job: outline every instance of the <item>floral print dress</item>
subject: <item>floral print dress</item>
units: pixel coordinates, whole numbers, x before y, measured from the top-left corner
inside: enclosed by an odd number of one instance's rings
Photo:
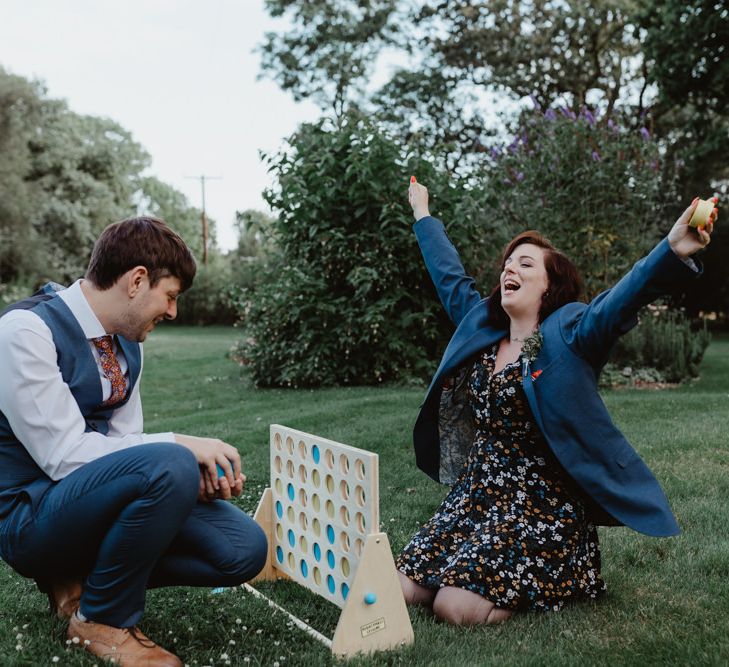
[[[436,513],[417,533],[398,558],[397,568],[419,585],[432,589],[449,586],[462,588],[480,594],[501,608],[511,610],[559,610],[568,599],[599,597],[606,589],[600,573],[600,557],[597,533],[534,421],[522,387],[521,358],[494,374],[496,351],[495,347],[488,350],[475,362],[469,379],[468,396],[475,420],[476,434],[466,462],[456,482]]]

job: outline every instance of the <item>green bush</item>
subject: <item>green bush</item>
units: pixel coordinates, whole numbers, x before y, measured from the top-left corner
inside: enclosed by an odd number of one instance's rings
[[[697,377],[703,355],[711,340],[711,336],[705,326],[698,327],[680,310],[671,309],[665,305],[649,305],[642,311],[638,326],[621,338],[613,351],[601,381],[604,386],[612,385],[633,384],[644,382],[665,382],[674,383]]]
[[[269,205],[279,213],[270,230],[278,253],[270,259],[267,273],[256,290],[243,290],[238,300],[246,337],[238,346],[236,358],[249,365],[257,385],[304,386],[340,384],[369,384],[429,374],[450,330],[427,275],[411,227],[413,220],[407,197],[408,178],[413,173],[428,186],[444,219],[454,219],[456,196],[447,176],[419,157],[407,153],[400,143],[381,132],[371,121],[360,117],[348,117],[338,126],[327,120],[304,126],[289,139],[288,149],[268,159],[279,185],[265,194]]]

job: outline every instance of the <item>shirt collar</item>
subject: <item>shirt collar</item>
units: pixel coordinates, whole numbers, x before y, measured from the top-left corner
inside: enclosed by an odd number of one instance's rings
[[[59,292],[57,297],[61,298],[71,311],[79,324],[86,338],[90,339],[108,335],[89,304],[81,288],[82,279],[79,279],[68,288]]]

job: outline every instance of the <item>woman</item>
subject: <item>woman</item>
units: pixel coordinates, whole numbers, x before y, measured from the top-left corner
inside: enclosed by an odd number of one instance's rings
[[[413,432],[418,466],[435,479],[454,486],[432,519],[422,527],[398,558],[399,575],[407,603],[431,605],[436,616],[453,624],[503,623],[515,611],[560,609],[566,600],[596,598],[604,592],[596,525],[624,525],[652,536],[674,535],[680,531],[657,480],[610,419],[597,391],[597,378],[616,339],[637,324],[637,310],[700,273],[700,265],[690,257],[709,243],[717,210],[703,230],[687,226],[698,200],[693,201],[660,244],[612,288],[596,297],[589,305],[578,301],[582,285],[573,264],[537,232],[525,232],[511,241],[504,252],[500,281],[487,299],[481,299],[439,220],[429,216],[427,188],[412,181],[409,191],[417,239],[440,299],[457,328],[429,388]]]

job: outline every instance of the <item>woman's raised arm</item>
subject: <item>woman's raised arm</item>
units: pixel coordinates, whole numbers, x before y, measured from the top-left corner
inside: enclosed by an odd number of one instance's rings
[[[416,182],[413,176],[408,193],[416,222],[414,229],[427,269],[435,286],[440,299],[450,318],[457,326],[463,318],[481,299],[473,279],[467,275],[457,251],[449,239],[441,221],[430,216],[428,205],[428,189]]]
[[[582,353],[596,365],[603,363],[616,339],[635,326],[640,308],[685,284],[686,280],[701,273],[700,265],[691,259],[691,255],[708,245],[717,213],[715,208],[709,221],[703,229],[690,228],[688,223],[696,207],[695,199],[674,224],[667,237],[654,248],[649,255],[638,261],[628,273],[613,287],[595,297],[575,322],[574,332],[577,344]]]

